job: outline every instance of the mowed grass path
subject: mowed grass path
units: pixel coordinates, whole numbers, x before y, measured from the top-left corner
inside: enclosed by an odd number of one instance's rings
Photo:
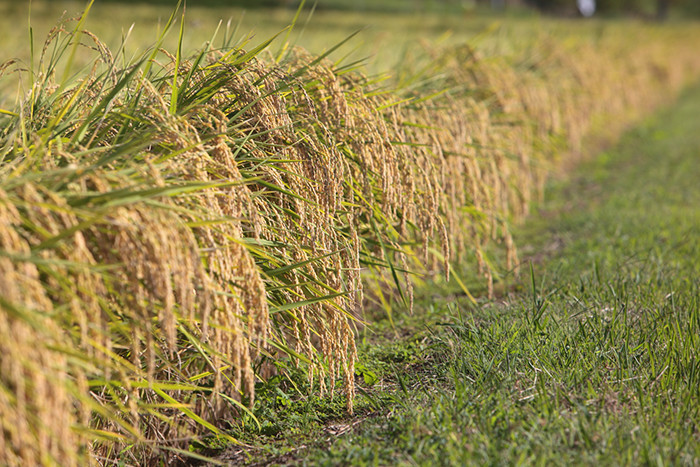
[[[641,465],[699,465],[700,453],[700,87],[683,95],[676,106],[626,135],[616,146],[549,191],[549,200],[518,235],[526,260],[518,286],[498,303],[471,305],[458,299],[425,301],[427,321],[416,326],[414,317],[409,338],[362,345],[360,371],[366,382],[356,418],[344,420],[339,410],[318,401],[280,402],[280,388],[267,413],[267,436],[253,437],[252,462],[364,465],[455,465],[470,464]]]

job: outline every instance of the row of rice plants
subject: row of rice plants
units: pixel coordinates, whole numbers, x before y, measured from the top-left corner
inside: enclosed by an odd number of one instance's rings
[[[440,270],[448,276],[450,263],[471,255],[491,286],[497,269],[485,252],[485,244],[494,239],[505,243],[507,269],[518,265],[507,222],[526,213],[559,149],[579,146],[591,123],[603,116],[618,126],[630,121],[629,111],[645,109],[675,94],[699,69],[693,46],[682,33],[655,31],[656,45],[642,48],[633,37],[602,37],[600,45],[539,41],[519,60],[482,59],[469,47],[425,51],[424,65],[389,91],[348,67],[294,49],[277,61],[264,53],[269,41],[245,51],[243,46],[207,48],[186,59],[180,47],[173,55],[156,45],[128,63],[83,28],[84,18],[54,28],[40,54],[38,67],[25,73],[27,87],[15,108],[1,110],[0,130],[0,463],[10,465],[79,465],[117,460],[139,464],[161,456],[195,455],[182,450],[194,437],[214,433],[235,442],[224,430],[244,412],[253,422],[254,382],[296,364],[306,370],[313,390],[333,392],[338,381],[352,412],[356,352],[353,331],[367,301],[388,302],[387,294],[395,294],[410,308],[413,277]],[[92,65],[77,72],[71,66],[78,48],[94,50]]]

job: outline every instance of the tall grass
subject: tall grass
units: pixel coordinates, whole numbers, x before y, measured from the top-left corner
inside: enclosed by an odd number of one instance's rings
[[[413,276],[449,271],[451,262],[472,258],[491,289],[499,267],[487,254],[488,242],[503,242],[508,270],[517,267],[517,257],[507,224],[526,214],[531,201],[541,194],[543,178],[563,147],[577,149],[598,119],[618,128],[672,94],[699,71],[694,46],[682,33],[656,30],[654,46],[640,47],[635,37],[601,36],[598,44],[537,42],[519,59],[480,58],[470,46],[427,50],[404,80],[383,88],[355,70],[293,48],[277,61],[265,51],[270,41],[254,46],[227,41],[219,50],[208,46],[190,57],[160,49],[163,36],[145,53],[126,62],[83,28],[83,18],[55,27],[25,78],[28,84],[15,108],[2,110],[0,118],[0,390],[1,423],[0,462],[11,465],[104,463],[115,461],[138,464],[154,458],[187,456],[186,443],[203,434],[226,436],[226,427],[253,407],[255,381],[300,365],[317,391],[333,393],[339,381],[351,412],[354,393],[354,324],[362,321],[363,306],[375,300],[390,312],[392,299],[411,307]],[[77,49],[92,48],[95,58],[83,70],[72,66]]]

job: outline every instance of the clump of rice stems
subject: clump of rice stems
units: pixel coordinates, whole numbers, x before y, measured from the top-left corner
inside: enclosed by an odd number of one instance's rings
[[[594,40],[561,41],[549,36],[522,50],[514,57],[482,57],[468,45],[444,49],[427,49],[432,65],[421,64],[421,68],[430,70],[430,76],[415,75],[404,87],[414,101],[402,104],[399,113],[403,134],[398,140],[415,143],[411,149],[423,169],[432,167],[442,188],[438,205],[448,228],[453,261],[463,262],[465,252],[473,251],[479,271],[487,277],[489,296],[493,293],[494,274],[501,268],[488,258],[486,245],[494,239],[505,246],[505,270],[517,271],[517,254],[507,224],[526,216],[532,201],[542,196],[544,181],[555,166],[573,163],[590,149],[583,142],[600,133],[616,135],[637,117],[666,101],[698,74],[700,63],[693,55],[691,42],[682,32],[672,39],[667,32],[656,31],[655,39],[648,43],[637,37],[650,32],[636,30],[610,34],[602,34]],[[423,97],[430,92],[436,93],[430,100]]]
[[[524,216],[564,146],[577,152],[595,125],[622,127],[635,114],[671,95],[700,71],[692,45],[681,36],[663,35],[649,48],[614,37],[562,46],[545,39],[510,60],[481,58],[470,46],[426,51],[430,66],[393,90],[381,89],[365,77],[296,49],[278,63],[262,53],[269,41],[247,51],[239,47],[203,50],[188,59],[155,47],[130,63],[119,67],[108,48],[80,26],[75,27],[59,26],[50,34],[28,89],[15,110],[1,112],[0,131],[0,463],[79,465],[110,460],[139,463],[162,456],[181,457],[190,439],[210,433],[226,436],[225,429],[254,404],[254,383],[277,369],[264,363],[285,357],[307,368],[310,385],[323,394],[340,381],[350,412],[353,404],[355,348],[353,326],[361,317],[366,294],[390,308],[386,294],[397,293],[410,309],[414,274],[442,272],[449,277],[450,263],[470,257],[485,278],[491,295],[499,266],[489,256],[487,245],[496,240],[505,246],[504,268],[517,269],[517,254],[507,224]],[[71,75],[72,52],[82,45],[95,49],[95,58],[84,72]]]
[[[81,457],[79,449],[81,439],[72,429],[79,415],[73,408],[73,395],[70,390],[74,382],[68,371],[67,356],[53,351],[49,347],[62,347],[67,345],[62,331],[54,321],[44,314],[52,309],[52,303],[41,282],[38,267],[25,259],[30,253],[30,246],[15,229],[22,223],[19,212],[8,200],[7,194],[0,189],[0,247],[3,254],[0,258],[0,350],[2,356],[0,363],[0,406],[2,410],[0,444],[1,460],[4,465],[38,465],[44,463],[61,463],[65,465],[77,465]]]
[[[164,66],[154,64],[155,53],[121,69],[104,53],[86,76],[73,83],[59,83],[50,71],[39,75],[24,101],[3,125],[3,200],[9,232],[26,244],[26,254],[5,260],[9,268],[27,262],[38,269],[31,277],[43,299],[41,307],[28,295],[2,291],[9,311],[18,307],[51,322],[68,343],[43,349],[60,362],[66,352],[81,361],[62,372],[82,381],[82,390],[98,403],[88,403],[73,395],[90,416],[81,426],[95,458],[115,458],[124,442],[138,445],[126,455],[142,458],[163,449],[172,451],[202,431],[219,433],[254,397],[253,359],[272,350],[297,355],[309,362],[310,377],[317,375],[322,389],[342,375],[349,409],[352,405],[355,350],[353,333],[348,320],[362,303],[357,250],[348,245],[352,235],[333,223],[343,197],[319,182],[328,178],[342,180],[342,172],[331,175],[332,163],[317,164],[327,146],[294,130],[283,93],[305,93],[295,76],[281,74],[254,58],[262,47],[247,53],[239,49],[223,52],[204,50],[189,63],[168,55]],[[57,437],[33,425],[18,435],[3,430],[10,459],[34,459],[23,452],[33,437]],[[81,40],[81,32],[59,28],[50,41],[70,35],[69,45]],[[19,413],[28,403],[22,391],[5,404]],[[15,380],[2,381],[5,393],[12,394],[18,386]],[[58,453],[57,463],[74,461]],[[52,71],[57,65],[50,59],[44,68]],[[64,449],[76,451],[75,442],[66,443]]]

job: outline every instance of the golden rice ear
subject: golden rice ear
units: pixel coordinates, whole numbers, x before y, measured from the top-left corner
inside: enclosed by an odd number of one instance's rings
[[[49,333],[42,332],[20,319],[13,319],[8,307],[23,307],[21,304],[1,304],[0,309],[0,353],[0,409],[2,416],[0,420],[0,457],[5,465],[40,465],[50,459],[57,464],[71,466],[85,465],[88,441],[72,430],[77,421],[73,396],[68,389],[72,384],[65,356],[50,348],[67,344],[56,339],[62,332],[47,319],[40,323]],[[0,284],[0,288],[7,290],[4,284]]]
[[[45,292],[36,267],[30,261],[16,261],[4,255],[0,259],[0,414],[0,462],[7,465],[39,465],[50,459],[56,464],[76,466],[86,462],[87,441],[71,429],[76,423],[75,400],[70,390],[72,383],[67,358],[58,349],[68,345],[63,338],[63,332],[49,316],[53,305]],[[30,254],[30,246],[15,230],[21,223],[19,214],[4,191],[0,189],[0,249],[4,254],[25,257]]]

